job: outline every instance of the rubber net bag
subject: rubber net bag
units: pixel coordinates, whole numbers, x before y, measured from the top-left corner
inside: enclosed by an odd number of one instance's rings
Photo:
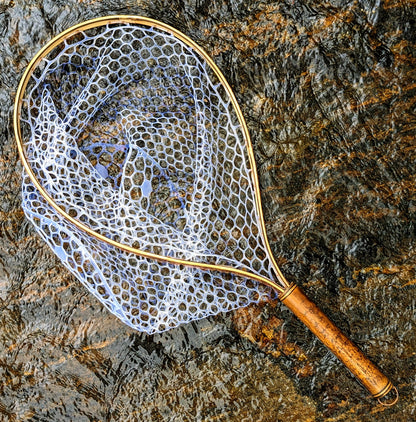
[[[39,181],[58,206],[71,216],[107,238],[164,257],[242,268],[269,278],[273,275],[258,226],[254,190],[244,137],[228,94],[209,65],[190,47],[172,35],[159,29],[135,24],[110,24],[74,35],[50,52],[34,72],[27,87],[22,110],[22,128],[28,160]],[[232,274],[173,264],[142,257],[100,241],[76,227],[49,205],[25,174],[23,186],[23,205],[25,213],[42,237],[67,268],[115,315],[132,328],[152,334],[195,320],[260,301],[271,294],[268,288]]]

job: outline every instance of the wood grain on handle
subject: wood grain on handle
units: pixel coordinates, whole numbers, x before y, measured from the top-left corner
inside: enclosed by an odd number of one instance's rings
[[[326,316],[314,303],[309,300],[299,287],[292,285],[280,296],[280,300],[321,340],[323,344],[329,348],[334,354],[360,381],[375,398],[381,398],[388,394],[393,387],[389,379],[351,342]]]

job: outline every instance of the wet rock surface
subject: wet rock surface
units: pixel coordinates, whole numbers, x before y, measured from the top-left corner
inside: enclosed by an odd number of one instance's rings
[[[416,416],[416,339],[415,296],[416,274],[415,95],[416,87],[415,10],[412,2],[385,1],[327,2],[192,1],[0,1],[0,32],[2,40],[0,67],[0,421],[372,421],[411,421]],[[288,280],[297,282],[393,381],[400,391],[400,401],[394,408],[382,408],[345,369],[281,304],[273,302],[194,323],[152,337],[132,331],[107,312],[61,265],[35,233],[20,209],[21,169],[12,131],[12,107],[18,81],[30,59],[50,38],[79,21],[109,14],[139,14],[162,20],[186,33],[208,51],[233,87],[247,121],[253,141],[260,178],[267,229],[275,256]]]

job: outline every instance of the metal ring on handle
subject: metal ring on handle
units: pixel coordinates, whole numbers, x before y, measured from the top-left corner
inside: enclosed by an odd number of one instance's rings
[[[399,398],[399,394],[397,389],[395,386],[391,386],[391,387],[388,392],[384,394],[380,397],[377,397],[378,402],[382,405],[388,407],[395,405],[398,402]],[[381,399],[386,397],[386,395],[391,391],[392,391],[395,393],[395,397],[390,401],[382,401]]]

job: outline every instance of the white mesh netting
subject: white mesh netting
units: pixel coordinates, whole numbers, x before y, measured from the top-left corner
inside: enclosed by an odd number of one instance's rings
[[[21,118],[25,152],[29,163],[40,182],[58,205],[70,215],[108,238],[158,255],[239,268],[249,268],[254,272],[272,279],[273,275],[258,227],[249,163],[244,140],[235,111],[227,93],[208,64],[181,40],[159,29],[135,24],[109,24],[74,35],[53,50],[36,68],[26,89]],[[261,300],[270,291],[254,282],[232,275],[153,261],[123,251],[91,237],[68,222],[45,201],[28,177],[24,175],[23,192],[23,209],[41,235],[68,269],[119,318],[133,328],[150,333],[160,332],[186,322],[233,309]]]

